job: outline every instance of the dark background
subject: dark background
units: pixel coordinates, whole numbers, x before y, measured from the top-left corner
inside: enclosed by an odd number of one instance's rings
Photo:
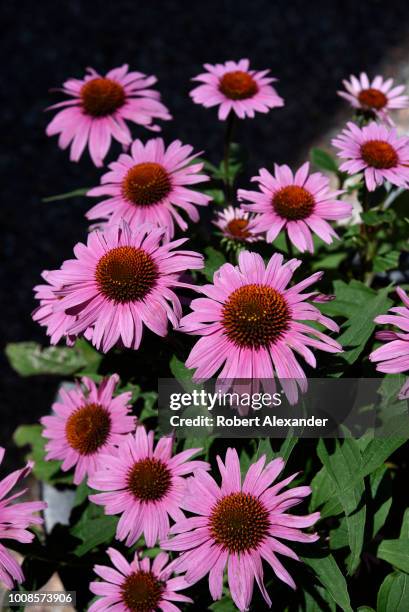
[[[179,138],[205,151],[212,162],[220,159],[223,129],[214,109],[208,110],[193,104],[188,96],[191,77],[201,72],[201,64],[249,57],[255,69],[271,68],[272,74],[280,79],[277,89],[285,99],[285,107],[241,124],[239,138],[252,151],[248,169],[253,172],[261,165],[271,165],[273,161],[295,163],[302,159],[311,143],[330,127],[345,105],[336,95],[341,79],[353,72],[368,70],[371,74],[388,59],[388,73],[393,75],[396,62],[406,56],[405,42],[409,28],[409,4],[400,0],[387,2],[365,1],[208,0],[204,2],[116,0],[112,2],[71,0],[3,2],[1,11],[2,35],[0,44],[3,70],[1,89],[5,97],[0,109],[2,125],[0,163],[3,172],[1,205],[3,262],[0,269],[2,290],[1,335],[5,342],[33,340],[48,344],[43,330],[31,321],[30,313],[34,306],[32,287],[39,282],[41,270],[57,267],[72,253],[72,245],[85,236],[86,224],[83,214],[91,206],[85,198],[45,204],[41,197],[99,183],[100,172],[92,166],[86,153],[78,165],[69,161],[67,152],[58,150],[56,138],[46,138],[44,129],[52,114],[44,114],[44,107],[59,100],[58,94],[48,92],[49,88],[59,86],[67,77],[82,76],[87,65],[103,72],[126,62],[134,69],[157,75],[164,102],[174,115],[174,121],[163,125],[165,139]],[[18,423],[34,421],[48,411],[58,380],[44,377],[21,379],[3,361],[2,376],[0,444],[9,446],[9,438]],[[135,130],[134,134],[148,139],[150,133]],[[8,461],[12,463],[16,457],[11,450]]]

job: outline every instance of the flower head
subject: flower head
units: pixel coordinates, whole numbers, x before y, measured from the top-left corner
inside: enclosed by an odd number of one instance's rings
[[[220,120],[225,120],[231,111],[243,120],[246,116],[254,119],[256,111],[266,113],[272,108],[284,106],[284,101],[270,84],[277,80],[267,76],[270,70],[257,71],[249,69],[249,59],[242,59],[238,62],[228,61],[224,64],[205,64],[206,72],[197,76],[192,79],[203,83],[189,93],[195,103],[200,104],[207,108],[219,106],[218,116]]]
[[[89,485],[96,490],[105,492],[89,496],[91,501],[104,507],[107,515],[121,514],[117,529],[117,539],[126,541],[127,546],[133,545],[143,533],[148,547],[153,547],[158,538],[165,538],[169,529],[169,514],[175,521],[185,517],[179,507],[185,491],[186,480],[182,477],[199,468],[208,469],[208,463],[188,460],[201,449],[190,449],[172,456],[173,437],[162,437],[154,448],[154,431],[147,433],[143,426],[139,426],[135,435],[128,435],[114,453],[104,455],[104,466],[89,479]]]
[[[75,465],[74,484],[80,484],[86,475],[90,475],[96,470],[100,455],[113,449],[121,442],[124,434],[134,431],[137,419],[129,414],[131,408],[130,404],[131,392],[126,392],[113,397],[114,390],[120,378],[115,374],[103,380],[98,387],[89,377],[82,378],[82,386],[77,384],[75,388],[69,389],[61,388],[58,400],[52,407],[55,415],[43,417],[40,421],[44,427],[43,436],[49,439],[46,445],[46,460],[54,459],[63,461],[62,470],[67,471]]]
[[[189,480],[187,493],[182,507],[197,516],[178,521],[169,532],[176,535],[161,543],[162,548],[181,552],[180,557],[172,564],[176,571],[186,572],[185,580],[192,585],[209,573],[209,588],[214,601],[222,597],[223,577],[226,566],[230,592],[235,603],[241,611],[247,610],[251,601],[255,579],[267,603],[272,604],[264,585],[262,560],[267,561],[278,578],[295,589],[295,582],[277,557],[277,553],[298,560],[298,555],[280,539],[301,542],[313,542],[318,539],[318,535],[304,533],[301,528],[312,526],[319,518],[318,512],[305,516],[292,515],[285,511],[302,502],[311,492],[310,486],[301,486],[282,491],[298,474],[294,474],[272,486],[284,467],[284,460],[278,457],[266,465],[265,454],[250,467],[242,483],[238,454],[235,449],[228,448],[224,464],[217,456],[221,479],[220,487],[207,472],[199,470]]]
[[[134,230],[144,223],[149,223],[166,228],[168,237],[173,238],[175,222],[182,230],[187,230],[187,224],[178,211],[183,210],[190,219],[196,222],[200,219],[196,206],[205,206],[211,200],[210,196],[191,189],[190,186],[209,180],[208,176],[200,173],[203,167],[203,162],[191,163],[198,154],[192,154],[193,148],[176,140],[166,148],[163,139],[157,138],[148,141],[145,145],[139,140],[134,141],[129,155],[122,154],[117,161],[109,165],[110,171],[101,177],[101,186],[92,189],[88,192],[88,196],[109,196],[105,200],[92,208],[87,214],[87,218],[92,220],[103,218],[111,225],[118,225],[123,218]]]
[[[107,553],[114,567],[96,565],[93,570],[103,580],[90,583],[91,592],[100,596],[89,608],[87,612],[102,612],[106,610],[114,609],[118,612],[153,612],[160,609],[164,612],[180,612],[179,608],[171,602],[179,602],[192,603],[191,599],[178,592],[189,587],[183,577],[171,578],[171,569],[167,565],[169,556],[161,551],[154,559],[152,565],[149,558],[140,558],[136,552],[130,564],[116,549],[108,548]]]
[[[50,109],[62,108],[48,125],[46,131],[48,136],[59,134],[59,147],[65,149],[71,145],[70,160],[75,161],[79,160],[87,144],[92,160],[96,166],[101,166],[110,146],[112,138],[125,145],[129,145],[132,140],[131,133],[125,121],[130,121],[151,130],[157,131],[161,129],[153,122],[157,119],[167,120],[172,118],[167,109],[160,101],[160,94],[156,91],[149,88],[157,82],[156,77],[130,71],[128,64],[111,70],[104,76],[89,67],[83,79],[69,79],[63,85],[62,91],[71,98],[54,105]]]
[[[76,318],[69,324],[64,323],[63,333],[74,336],[86,333],[96,347],[106,352],[120,341],[125,347],[139,348],[144,324],[159,336],[166,336],[168,320],[176,327],[182,313],[180,302],[173,289],[188,286],[178,280],[180,273],[189,269],[199,269],[203,267],[203,258],[197,252],[174,250],[187,240],[183,239],[161,245],[161,241],[167,230],[144,224],[132,231],[126,223],[118,227],[112,227],[103,232],[95,231],[89,234],[87,244],[78,243],[74,249],[75,259],[65,261],[61,269],[55,272],[53,281],[61,287],[57,294],[59,298],[53,306],[53,312],[63,312]]]
[[[341,158],[348,160],[340,165],[340,170],[352,175],[363,171],[368,190],[373,191],[386,180],[397,186],[408,186],[409,178],[409,139],[405,137],[398,137],[395,129],[389,129],[385,126],[373,122],[360,129],[356,124],[349,122],[344,130],[332,142],[333,146],[340,150],[337,155]]]
[[[385,81],[382,76],[376,76],[371,83],[366,73],[361,73],[359,77],[351,75],[349,80],[342,80],[346,91],[338,91],[338,94],[349,102],[353,108],[359,109],[373,114],[381,119],[391,123],[388,111],[392,110],[405,108],[409,106],[409,97],[403,94],[406,86],[402,85],[393,87],[394,80],[390,78]]]
[[[258,217],[238,207],[229,206],[217,213],[213,224],[220,229],[224,237],[231,241],[242,243],[250,243],[262,240],[258,228]]]
[[[34,513],[44,510],[47,506],[45,502],[35,501],[15,503],[15,500],[25,493],[26,489],[21,490],[7,497],[12,489],[31,472],[34,463],[29,461],[24,468],[11,473],[0,481],[0,540],[14,540],[23,543],[30,543],[34,538],[34,534],[28,531],[29,525],[39,525],[43,523],[43,519]],[[20,583],[24,581],[24,575],[18,563],[4,545],[0,543],[0,580],[11,590],[15,582]],[[5,448],[0,448],[0,465],[4,459]]]
[[[317,362],[309,347],[333,353],[342,351],[340,344],[306,322],[311,321],[317,322],[334,331],[339,327],[330,319],[323,316],[317,308],[306,300],[315,293],[304,294],[300,292],[321,278],[322,273],[318,272],[291,287],[287,287],[294,272],[302,262],[293,258],[284,264],[282,255],[274,254],[266,266],[259,254],[243,251],[239,254],[239,265],[224,264],[214,275],[214,283],[197,288],[205,297],[193,300],[191,304],[192,312],[181,319],[180,330],[192,334],[202,336],[193,348],[186,362],[187,367],[196,369],[195,380],[208,379],[221,369],[218,379],[272,379],[276,374],[283,384],[289,401],[297,399],[296,381],[305,389],[305,375],[294,354],[298,353],[314,368]]]
[[[393,325],[402,331],[381,331],[376,334],[378,339],[387,343],[375,350],[370,354],[369,359],[377,364],[376,369],[381,372],[390,374],[409,371],[409,298],[405,292],[399,286],[396,290],[404,305],[392,308],[388,311],[395,314],[380,315],[375,318],[376,323]]]
[[[238,198],[252,203],[242,205],[246,211],[260,213],[258,224],[259,231],[266,231],[267,241],[272,242],[283,228],[287,232],[289,239],[301,252],[307,251],[314,252],[314,247],[312,237],[312,231],[329,245],[338,236],[327,220],[338,220],[351,216],[352,206],[348,203],[336,199],[343,191],[331,191],[329,183],[329,179],[320,173],[309,174],[309,165],[307,161],[294,175],[287,165],[275,165],[273,176],[265,168],[261,169],[259,175],[251,179],[258,182],[260,191],[248,191],[241,188],[238,193]]]

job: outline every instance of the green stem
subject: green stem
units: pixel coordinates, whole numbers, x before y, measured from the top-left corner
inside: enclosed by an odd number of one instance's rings
[[[362,261],[362,276],[365,283],[370,288],[375,276],[373,269],[373,260],[375,256],[377,247],[377,240],[370,227],[363,223],[362,230],[362,236],[364,240],[364,243],[361,255]],[[369,191],[364,183],[361,193],[361,202],[364,213],[370,209],[370,204]]]
[[[292,242],[291,242],[287,232],[285,232],[286,243],[288,254],[288,256],[290,259],[294,257],[294,251]]]
[[[234,124],[235,113],[231,111],[228,116],[226,122],[226,127],[224,141],[224,179],[226,191],[226,203],[229,204],[232,202],[232,189],[233,185],[230,179],[230,170],[229,166],[230,160],[230,152],[231,148]]]

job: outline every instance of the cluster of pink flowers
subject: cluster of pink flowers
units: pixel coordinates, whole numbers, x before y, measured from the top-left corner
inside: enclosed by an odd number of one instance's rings
[[[88,210],[86,217],[97,225],[58,270],[42,272],[45,283],[34,288],[39,304],[32,317],[47,330],[52,345],[64,338],[70,346],[81,335],[104,353],[116,346],[139,350],[145,328],[164,338],[170,325],[182,333],[200,336],[187,358],[186,367],[194,369],[194,379],[279,379],[291,403],[308,384],[299,358],[316,368],[315,350],[340,353],[343,347],[323,330],[338,333],[338,325],[311,302],[325,299],[310,287],[322,278],[321,271],[291,284],[301,260],[273,252],[267,261],[247,248],[260,242],[273,243],[283,231],[290,250],[314,253],[314,236],[329,244],[339,237],[330,222],[350,219],[352,207],[321,172],[311,172],[308,162],[293,172],[289,166],[275,164],[272,171],[262,167],[252,179],[258,190],[238,189],[235,199],[240,205],[228,205],[212,219],[225,241],[238,247],[238,264],[225,263],[214,274],[212,283],[195,286],[191,272],[204,268],[203,255],[181,248],[188,238],[175,238],[176,231],[189,229],[187,221],[199,222],[199,210],[213,201],[210,194],[196,188],[210,181],[198,152],[176,140],[167,145],[162,138],[133,140],[128,121],[153,131],[161,130],[155,121],[172,119],[153,86],[157,78],[131,71],[126,64],[102,76],[91,68],[83,79],[68,79],[61,90],[70,98],[53,106],[59,110],[47,128],[47,135],[59,135],[59,147],[70,148],[70,159],[78,162],[87,146],[94,165],[102,166],[114,139],[124,149],[87,195],[104,199]],[[317,534],[308,530],[319,520],[319,513],[302,516],[286,512],[310,495],[309,486],[286,488],[298,474],[276,481],[285,464],[280,457],[267,463],[264,455],[252,464],[242,479],[237,451],[229,447],[224,460],[217,456],[221,483],[212,478],[208,462],[192,458],[202,450],[194,448],[175,453],[173,437],[161,437],[155,445],[153,431],[147,432],[132,414],[131,393],[118,391],[119,377],[114,373],[98,385],[86,376],[72,388],[62,388],[51,415],[42,418],[47,460],[60,460],[62,471],[74,470],[74,484],[85,481],[95,491],[88,499],[103,508],[106,515],[119,515],[115,538],[131,548],[143,537],[146,546],[181,553],[169,563],[169,555],[162,551],[151,561],[137,552],[130,562],[113,547],[107,550],[112,566],[94,566],[99,579],[89,586],[98,599],[89,607],[91,612],[142,610],[178,611],[175,603],[192,601],[181,592],[208,575],[210,595],[221,600],[225,571],[233,601],[241,612],[249,609],[255,580],[268,606],[272,604],[263,580],[263,561],[270,565],[278,578],[294,589],[296,584],[276,555],[298,560],[297,554],[281,540],[305,543],[317,541]],[[409,138],[396,135],[389,111],[409,106],[409,100],[402,88],[378,76],[372,82],[363,74],[343,83],[347,91],[339,93],[371,122],[361,126],[351,122],[333,142],[342,161],[340,172],[362,176],[369,192],[386,183],[409,187]],[[191,91],[193,101],[208,108],[217,106],[219,120],[245,119],[284,105],[267,70],[252,70],[247,59],[205,66],[206,71],[195,78],[200,84]],[[392,308],[393,314],[376,317],[376,323],[395,325],[400,331],[379,332],[377,338],[388,342],[369,356],[380,372],[409,372],[409,297],[398,288],[404,306]],[[31,464],[0,482],[0,537],[27,542],[34,537],[26,528],[42,522],[34,513],[45,508],[43,501],[8,505],[19,494],[6,498],[9,490],[32,469]],[[21,568],[0,544],[0,578],[10,587],[23,580]],[[190,314],[183,314],[179,292],[186,289],[202,295],[190,302]]]
[[[108,554],[115,569],[97,565],[94,570],[103,581],[91,583],[91,592],[102,597],[92,604],[91,611],[104,610],[115,604],[120,610],[137,609],[136,603],[149,609],[175,610],[162,604],[169,601],[191,601],[178,593],[208,574],[210,592],[214,600],[221,599],[224,572],[226,568],[232,596],[239,610],[247,610],[252,598],[254,579],[267,602],[271,601],[263,583],[262,558],[270,565],[278,578],[294,589],[296,585],[276,554],[298,559],[297,554],[281,541],[313,542],[319,537],[314,533],[306,533],[301,530],[313,526],[319,518],[319,513],[303,516],[288,514],[287,510],[300,503],[312,490],[306,485],[283,490],[297,475],[296,473],[273,485],[284,468],[284,462],[280,457],[267,464],[265,455],[251,465],[242,483],[237,452],[231,448],[227,450],[225,462],[217,458],[222,481],[220,486],[209,474],[210,466],[206,461],[191,459],[202,449],[194,448],[173,454],[174,439],[170,436],[160,438],[155,447],[153,431],[147,432],[143,426],[136,426],[132,416],[127,416],[129,393],[112,396],[119,377],[114,375],[97,386],[85,376],[82,381],[83,387],[61,392],[61,398],[52,406],[56,416],[43,418],[45,437],[49,438],[47,459],[64,458],[62,469],[67,470],[75,466],[74,481],[78,483],[85,475],[88,485],[97,492],[89,496],[90,502],[103,506],[106,515],[120,515],[115,538],[132,547],[143,534],[146,546],[153,547],[159,540],[161,548],[182,553],[168,566],[168,554],[161,552],[156,556],[151,569],[149,560],[136,554],[130,564],[115,549],[109,549]],[[182,577],[170,578],[172,572],[183,573]],[[187,519],[185,510],[194,515]]]

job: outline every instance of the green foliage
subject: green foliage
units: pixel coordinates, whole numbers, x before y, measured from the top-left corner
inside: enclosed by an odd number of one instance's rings
[[[349,593],[348,592],[347,583],[345,578],[333,556],[330,554],[324,557],[316,557],[302,556],[302,560],[313,570],[317,578],[333,600],[344,612],[352,612]]]
[[[32,447],[26,458],[34,462],[33,473],[39,480],[53,484],[72,481],[72,477],[60,472],[61,462],[52,460],[47,462],[45,459],[45,448],[46,440],[42,435],[43,427],[39,424],[23,425],[17,428],[13,435],[13,439],[16,445],[22,448],[28,446]]]
[[[311,161],[318,169],[328,171],[334,173],[338,173],[338,165],[336,159],[329,154],[328,152],[318,148],[312,148],[310,155]]]
[[[226,261],[224,255],[219,251],[212,247],[206,247],[204,251],[205,251],[205,267],[203,273],[206,277],[209,282],[213,282],[213,278],[214,274]]]
[[[29,342],[9,343],[6,347],[5,351],[11,366],[17,371],[19,375],[24,377],[36,375],[51,375],[68,376],[81,371],[92,372],[96,371],[102,357],[85,340],[80,339],[73,348],[65,347],[52,347],[44,348],[34,342]]]
[[[70,529],[70,533],[82,542],[73,551],[76,556],[83,557],[86,553],[103,544],[109,543],[113,538],[115,534],[118,521],[118,517],[114,516],[105,516],[102,508],[93,504],[89,504],[81,516],[78,522]]]
[[[377,612],[407,612],[409,609],[409,575],[401,572],[393,572],[386,577],[381,586],[378,593],[377,604]]]

